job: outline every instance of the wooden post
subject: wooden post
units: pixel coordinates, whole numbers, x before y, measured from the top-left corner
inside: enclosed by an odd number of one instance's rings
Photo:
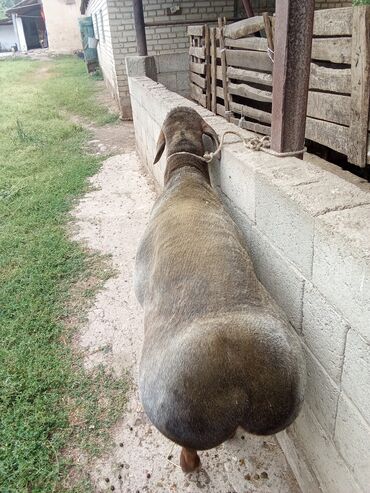
[[[147,56],[148,52],[147,51],[145,28],[142,0],[133,0],[133,4],[134,20],[136,34],[137,46],[137,51],[139,56]]]
[[[242,0],[243,5],[247,16],[249,18],[254,16],[253,8],[250,0]]]
[[[206,101],[206,105],[207,109],[211,110],[211,71],[210,48],[210,30],[208,25],[205,25],[204,28],[205,50],[205,81]]]
[[[229,113],[229,99],[227,79],[227,74],[226,57],[224,37],[224,29],[223,24],[221,18],[218,19],[219,30],[220,36],[219,36],[221,56],[221,60],[222,80],[223,87],[224,105],[226,118],[229,122],[230,118]]]
[[[269,15],[266,11],[263,15],[264,24],[266,35],[269,50],[270,49],[273,53],[274,49],[273,36],[273,32],[271,22],[271,20]]]
[[[352,90],[351,97],[348,154],[348,161],[361,167],[366,167],[367,157],[368,127],[369,117],[370,71],[370,6],[353,6],[352,33],[351,81]]]
[[[297,152],[297,157],[303,158],[303,152],[299,153],[304,147],[307,102],[310,68],[314,10],[315,0],[286,0],[277,2],[275,34],[275,46],[273,80],[272,118],[271,141],[271,149],[278,153]]]
[[[216,35],[216,28],[211,28],[210,32],[211,44],[211,73],[212,88],[211,90],[212,102],[211,109],[212,107],[212,112],[216,114],[217,112],[216,88],[217,84],[217,58]]]

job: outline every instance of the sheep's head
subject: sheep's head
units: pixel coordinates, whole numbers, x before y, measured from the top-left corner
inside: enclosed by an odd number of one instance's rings
[[[167,157],[179,152],[187,152],[199,156],[203,156],[205,151],[203,137],[205,135],[209,136],[213,141],[216,148],[218,144],[218,138],[215,132],[193,108],[184,107],[180,107],[172,110],[167,116],[164,122],[158,139],[155,159],[154,163],[158,162],[164,152],[165,146],[167,149]]]

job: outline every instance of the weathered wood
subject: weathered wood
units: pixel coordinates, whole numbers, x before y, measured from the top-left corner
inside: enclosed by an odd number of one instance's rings
[[[310,89],[316,89],[333,92],[344,93],[351,94],[351,69],[336,69],[320,66],[314,63],[311,63],[310,80]]]
[[[228,47],[244,49],[250,50],[261,51],[266,51],[268,46],[266,38],[256,37],[247,37],[243,38],[234,40],[233,39],[225,38],[225,46]]]
[[[315,11],[313,33],[314,36],[335,36],[352,35],[352,7],[346,7],[344,8],[340,8],[320,10]]]
[[[351,64],[351,38],[346,38],[323,38],[313,39],[312,44],[312,59],[329,61],[333,63],[338,63]]]
[[[248,68],[252,70],[258,70],[268,72],[272,72],[272,63],[268,56],[266,52],[250,51],[236,50],[232,50],[226,49],[226,55],[227,65],[242,68]]]
[[[369,111],[370,85],[370,5],[353,7],[352,55],[351,69],[352,89],[350,111],[349,143],[348,156],[348,161],[361,167],[366,167],[367,160]]]
[[[233,102],[230,103],[230,108],[233,112],[238,113],[242,116],[245,116],[259,121],[265,123],[271,124],[271,114],[267,112],[254,108],[248,106]]]
[[[241,38],[259,31],[264,28],[263,16],[256,16],[250,18],[239,21],[228,25],[225,28],[224,36],[228,38],[235,39]]]
[[[221,59],[222,79],[222,80],[224,99],[225,115],[229,110],[229,102],[228,89],[227,72],[226,57],[224,39],[224,29],[226,29],[222,27],[222,24],[219,18],[220,38]]]
[[[266,11],[265,13],[263,13],[264,26],[266,34],[268,48],[273,52],[274,50],[273,34],[270,16]]]
[[[236,125],[240,126],[240,128],[246,129],[254,132],[257,133],[265,135],[271,135],[271,127],[257,123],[246,120],[244,120],[240,123],[239,119],[233,118],[233,117],[229,120]]]
[[[251,4],[251,0],[242,0],[243,6],[245,10],[247,17],[250,18],[254,17],[254,13],[253,8]]]
[[[196,73],[200,75],[204,75],[205,73],[205,67],[206,67],[204,63],[200,63],[190,62],[189,67],[190,72],[192,72]]]
[[[217,109],[216,93],[217,77],[217,70],[216,39],[216,29],[212,27],[210,31],[211,51],[211,81],[212,85],[211,92],[212,100],[211,105],[213,113],[216,113]]]
[[[225,96],[223,88],[219,86],[217,86],[216,89],[216,97],[221,99],[224,100],[224,96]]]
[[[351,98],[348,96],[336,94],[317,92],[309,91],[307,109],[307,116],[330,122],[337,123],[344,125],[349,125],[350,104]]]
[[[198,86],[204,89],[206,88],[206,79],[197,74],[190,72],[189,76],[191,81],[197,85]]]
[[[205,80],[206,98],[206,105],[207,109],[211,110],[211,75],[210,70],[211,72],[210,59],[210,34],[208,25],[206,25],[204,29],[205,51],[206,74]]]
[[[228,67],[227,74],[229,79],[234,79],[248,82],[252,82],[265,85],[272,87],[272,75],[267,73],[259,72],[231,67]]]
[[[258,101],[267,102],[272,102],[272,93],[270,92],[255,88],[246,84],[235,84],[229,82],[228,87],[230,94],[232,94],[251,99]]]
[[[217,104],[216,111],[217,114],[221,116],[225,117],[225,109],[223,105],[219,104]]]
[[[198,58],[205,59],[205,47],[190,47],[189,50],[189,54]]]
[[[271,147],[274,151],[281,153],[292,152],[298,152],[297,157],[303,158],[303,152],[299,152],[304,148],[305,126],[311,55],[311,50],[314,10],[315,0],[290,0],[276,2],[276,16],[273,85],[272,120]]]
[[[204,35],[204,25],[194,25],[192,26],[188,26],[187,29],[187,35],[190,36],[199,36],[203,37]]]
[[[204,107],[206,106],[206,97],[201,88],[196,85],[192,83],[190,83],[190,91],[192,99],[193,99],[199,103]]]
[[[343,154],[347,155],[348,149],[348,127],[343,126],[328,122],[307,117],[306,122],[306,138],[314,141],[331,148]]]

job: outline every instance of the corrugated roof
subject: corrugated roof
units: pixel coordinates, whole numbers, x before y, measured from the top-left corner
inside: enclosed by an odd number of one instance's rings
[[[17,13],[21,11],[23,11],[29,8],[37,6],[41,6],[42,4],[41,0],[22,0],[16,4],[12,7],[6,10],[6,14],[8,15],[13,13]]]

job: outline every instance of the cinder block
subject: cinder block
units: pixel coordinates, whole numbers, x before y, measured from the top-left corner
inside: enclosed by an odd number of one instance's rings
[[[322,492],[329,493],[363,493],[355,481],[348,467],[336,448],[333,441],[328,437],[313,414],[305,404],[300,414],[289,430],[289,434],[292,438],[297,449],[297,453],[305,456],[307,460],[319,481]]]
[[[160,54],[161,55],[154,55],[157,63],[159,73],[164,72],[174,72],[189,71],[189,56],[187,51],[182,53],[177,53],[164,55]],[[178,39],[176,36],[176,43]]]
[[[340,452],[359,485],[362,487],[364,492],[369,491],[370,481],[370,427],[363,419],[356,409],[346,397],[342,394],[339,401],[338,413],[335,434],[335,442]]]
[[[168,89],[172,91],[176,91],[177,87],[177,82],[176,73],[165,73],[161,72],[163,73],[159,73],[158,78],[159,82],[162,84]]]
[[[261,229],[289,260],[295,264],[307,278],[311,277],[313,250],[314,222],[313,217],[306,213],[293,201],[286,195],[285,191],[269,182],[263,177],[262,179],[257,173],[255,186],[256,188],[256,220],[257,226]]]
[[[351,329],[348,333],[346,345],[342,379],[342,386],[347,395],[350,397],[368,423],[370,424],[370,346],[356,331]]]
[[[302,307],[304,279],[296,269],[281,254],[270,242],[252,223],[224,194],[223,199],[234,220],[238,225],[244,235],[248,249],[252,259],[257,276],[261,282],[285,313],[296,330],[301,329],[302,317]]]
[[[341,374],[344,356],[345,339],[349,326],[346,320],[338,313],[309,281],[306,281],[305,285],[303,301],[303,314],[302,333],[304,341],[312,352],[318,359],[330,376],[336,383],[340,383]]]
[[[370,230],[369,225],[370,205],[328,213],[316,219],[315,224],[315,233],[313,271],[313,282],[324,295],[344,316],[353,328],[359,331],[366,340],[370,343]]]
[[[339,394],[339,388],[329,376],[321,365],[308,349],[305,347],[306,364],[307,372],[307,384],[305,396],[305,400],[321,425],[326,432],[328,436],[332,437],[334,433],[335,419]]]

